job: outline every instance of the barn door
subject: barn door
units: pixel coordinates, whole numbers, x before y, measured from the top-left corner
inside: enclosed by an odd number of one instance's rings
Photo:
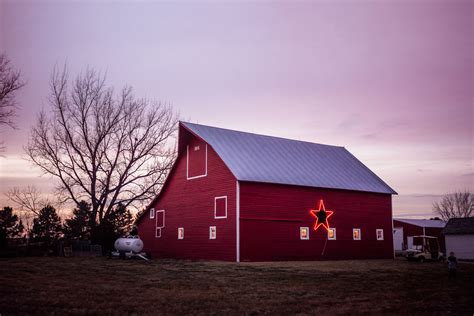
[[[393,232],[394,232],[393,238],[394,246],[395,251],[402,251],[403,249],[403,227],[395,227]]]

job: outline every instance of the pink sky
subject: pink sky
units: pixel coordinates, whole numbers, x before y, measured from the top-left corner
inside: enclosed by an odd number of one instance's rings
[[[88,66],[106,71],[109,83],[119,88],[125,84],[133,85],[137,94],[171,103],[184,119],[199,123],[290,138],[344,146],[400,193],[393,198],[395,215],[422,217],[432,216],[431,205],[441,194],[461,189],[474,190],[473,149],[473,54],[473,19],[474,5],[472,1],[410,1],[214,2],[105,2],[13,1],[0,1],[0,49],[8,54],[13,64],[20,69],[28,83],[18,96],[21,110],[17,119],[20,130],[5,130],[2,135],[9,149],[0,160],[1,192],[13,185],[36,184],[48,190],[48,179],[38,177],[39,173],[22,158],[29,130],[39,109],[47,106],[48,80],[54,65],[67,62],[73,75]]]

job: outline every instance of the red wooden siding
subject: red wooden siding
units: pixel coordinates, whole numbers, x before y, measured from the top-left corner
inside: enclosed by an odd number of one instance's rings
[[[186,149],[187,153],[188,165],[188,178],[203,176],[207,173],[206,161],[207,151],[207,146],[205,142],[194,137],[195,138],[191,138]]]
[[[247,183],[243,182],[240,186],[240,244],[242,261],[299,260],[351,259],[360,258],[393,258],[393,247],[391,195],[337,190],[311,188],[270,184]],[[326,210],[335,212],[329,219],[330,227],[336,228],[336,240],[327,240],[327,232],[322,226],[316,231],[312,230],[315,220],[309,213],[310,209],[318,209],[318,203],[320,199],[324,200]],[[310,227],[309,240],[300,240],[300,227]],[[353,228],[361,228],[361,240],[353,240]],[[376,241],[376,229],[384,229],[384,241]]]
[[[165,227],[161,230],[161,238],[155,238],[155,219],[150,219],[149,214],[145,214],[139,222],[139,235],[144,240],[144,251],[151,251],[154,257],[162,257],[196,259],[206,259],[236,261],[236,232],[235,228],[236,206],[236,180],[215,152],[208,145],[207,162],[207,176],[187,180],[186,169],[186,146],[182,146],[175,166],[167,181],[166,185],[159,197],[152,206],[157,210],[165,210]],[[215,219],[215,199],[219,196],[227,196],[227,218]],[[186,140],[191,150],[195,144],[199,144],[201,153],[205,151],[205,144],[182,129],[180,133],[180,139]],[[192,174],[201,174],[202,161],[198,159],[190,159],[189,164]],[[214,241],[209,239],[209,226],[216,226],[217,237]],[[184,239],[178,240],[178,227],[184,228]]]

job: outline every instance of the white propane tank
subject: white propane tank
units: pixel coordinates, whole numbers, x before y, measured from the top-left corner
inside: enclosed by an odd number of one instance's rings
[[[129,252],[133,252],[137,253],[141,251],[142,250],[144,246],[142,240],[137,236],[133,236],[135,237],[120,238],[116,240],[114,245],[117,251],[122,252],[120,251]]]

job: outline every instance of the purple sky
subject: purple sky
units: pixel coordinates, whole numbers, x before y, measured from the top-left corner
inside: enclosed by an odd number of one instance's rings
[[[72,75],[89,66],[108,72],[108,82],[118,88],[126,84],[133,85],[137,94],[171,103],[184,119],[199,123],[290,138],[344,146],[395,189],[400,195],[394,197],[395,216],[432,216],[431,203],[444,193],[461,189],[474,189],[473,150],[473,72],[473,1],[403,1],[221,2],[112,2],[4,1],[0,3],[0,49],[8,54],[13,64],[20,69],[28,83],[17,97],[22,108],[17,119],[20,130],[5,130],[2,135],[9,149],[0,160],[1,192],[12,185],[37,184],[48,190],[48,182],[22,158],[30,127],[40,109],[47,106],[48,80],[54,65],[67,62]]]

